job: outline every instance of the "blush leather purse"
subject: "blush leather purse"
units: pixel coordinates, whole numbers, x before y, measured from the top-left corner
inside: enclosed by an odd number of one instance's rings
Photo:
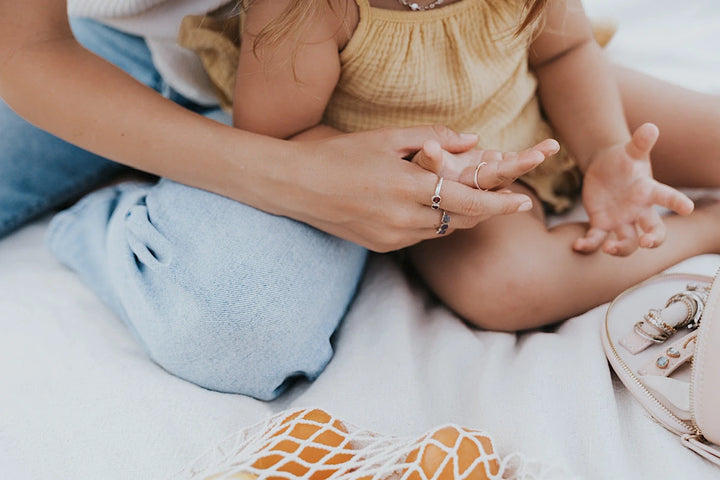
[[[696,274],[669,273],[655,276],[621,293],[608,307],[601,335],[605,352],[610,364],[621,381],[654,419],[668,430],[679,436],[683,445],[714,463],[720,466],[720,279]]]

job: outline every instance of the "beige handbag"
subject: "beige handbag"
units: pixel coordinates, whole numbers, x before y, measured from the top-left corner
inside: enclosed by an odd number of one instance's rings
[[[680,436],[682,444],[715,464],[720,465],[720,279],[702,275],[671,273],[655,276],[620,294],[608,307],[602,331],[602,341],[609,362],[619,378],[652,417],[668,430]]]

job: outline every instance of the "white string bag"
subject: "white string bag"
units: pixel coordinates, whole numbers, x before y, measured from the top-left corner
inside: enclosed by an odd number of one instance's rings
[[[492,438],[484,432],[451,425],[438,426],[418,438],[402,438],[383,435],[350,425],[320,409],[298,409],[283,412],[233,435],[194,462],[182,475],[172,477],[196,480],[306,480],[385,480],[489,480],[513,478],[531,480],[567,478],[567,474],[540,462],[529,462],[519,455],[512,455],[502,461],[494,450]]]

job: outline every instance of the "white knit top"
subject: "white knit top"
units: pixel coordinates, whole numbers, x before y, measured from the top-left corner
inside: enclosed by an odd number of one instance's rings
[[[143,37],[146,41],[156,67],[166,82],[178,92],[202,105],[212,105],[218,102],[211,83],[198,57],[191,51],[177,45],[177,36],[182,19],[187,15],[202,15],[229,3],[229,0],[67,0],[69,16],[92,18],[121,31]]]

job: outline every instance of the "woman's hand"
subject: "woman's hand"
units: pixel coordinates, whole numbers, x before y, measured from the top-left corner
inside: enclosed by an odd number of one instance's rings
[[[693,210],[693,202],[682,193],[653,179],[650,161],[650,151],[656,142],[659,132],[655,125],[647,123],[637,129],[629,142],[596,153],[588,167],[585,175],[582,195],[584,205],[589,217],[590,227],[584,237],[577,239],[572,246],[577,252],[590,253],[601,247],[608,254],[620,256],[631,255],[638,247],[653,248],[658,246],[665,240],[665,226],[654,205],[665,207],[681,215],[689,215]]]
[[[277,189],[276,207],[267,209],[307,223],[334,235],[356,242],[374,251],[383,252],[396,250],[436,236],[443,209],[451,217],[449,230],[472,227],[492,216],[530,210],[532,204],[530,198],[521,194],[501,192],[487,192],[468,187],[452,180],[444,181],[440,192],[441,200],[439,210],[430,208],[439,176],[403,159],[420,150],[427,140],[435,140],[443,150],[453,153],[467,152],[477,144],[477,137],[473,135],[461,135],[442,127],[414,127],[410,128],[391,128],[337,136],[320,141],[291,143],[303,160],[291,164],[297,166],[283,185]]]
[[[448,180],[456,181],[471,187],[478,187],[484,190],[499,190],[510,185],[520,176],[535,168],[547,158],[558,152],[560,147],[557,141],[551,139],[547,139],[534,146],[520,152],[504,152],[474,148],[463,152],[453,153],[443,149],[436,140],[428,140],[423,144],[423,148],[413,157],[412,162]]]

